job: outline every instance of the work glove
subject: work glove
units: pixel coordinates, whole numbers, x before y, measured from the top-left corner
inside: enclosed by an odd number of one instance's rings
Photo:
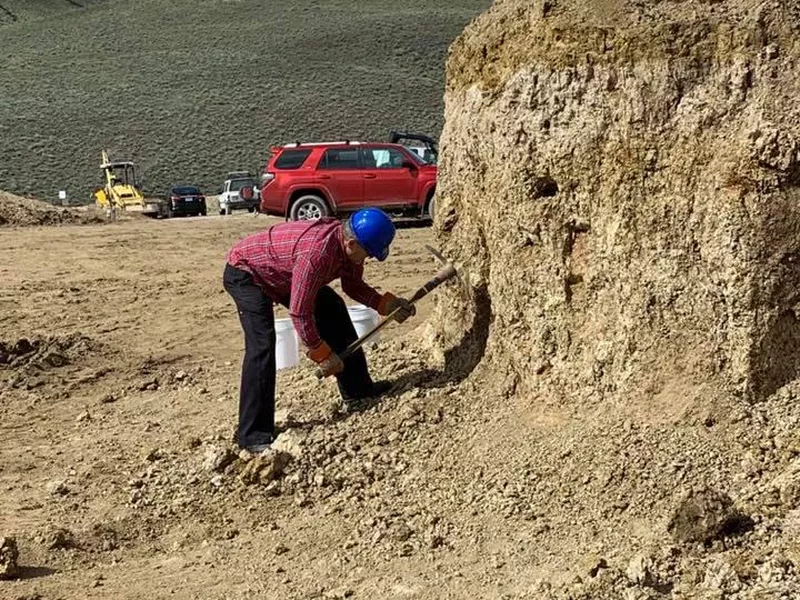
[[[402,323],[410,317],[416,314],[416,310],[415,306],[405,299],[397,297],[392,294],[387,292],[382,297],[378,309],[379,314],[386,316],[398,309],[400,309],[395,316],[396,322]]]
[[[339,374],[344,370],[344,364],[340,357],[335,353],[331,349],[325,342],[321,342],[319,345],[307,352],[308,357],[317,364],[324,377]]]

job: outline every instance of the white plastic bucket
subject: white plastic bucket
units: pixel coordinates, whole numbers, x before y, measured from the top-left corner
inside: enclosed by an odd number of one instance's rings
[[[291,319],[289,318],[275,319],[276,345],[275,351],[276,355],[276,370],[293,367],[299,364],[300,360],[298,338]]]
[[[357,305],[348,307],[349,316],[355,328],[359,338],[371,330],[378,325],[380,318],[377,312],[371,308],[361,305]],[[370,339],[370,343],[374,343],[380,340],[380,334],[376,334],[373,338]]]

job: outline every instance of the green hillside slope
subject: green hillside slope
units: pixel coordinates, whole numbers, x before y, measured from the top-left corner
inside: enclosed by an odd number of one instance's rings
[[[389,3],[382,0],[299,0],[288,2],[245,0],[131,0],[40,2],[0,1],[0,7],[17,14],[17,21],[0,20],[0,87],[0,189],[52,200],[62,188],[74,199],[86,200],[99,180],[100,149],[107,147],[113,157],[136,160],[146,193],[161,193],[173,182],[194,182],[214,193],[228,170],[263,167],[269,145],[296,140],[386,138],[391,128],[408,128],[438,135],[442,125],[443,64],[447,48],[467,22],[490,4],[489,0],[457,0],[445,3],[417,0]]]

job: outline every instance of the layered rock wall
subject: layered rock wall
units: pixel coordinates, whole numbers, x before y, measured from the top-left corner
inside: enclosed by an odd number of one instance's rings
[[[447,354],[449,369],[466,374],[479,364],[500,375],[504,393],[542,393],[552,398],[627,398],[639,395],[655,403],[678,396],[702,401],[718,394],[737,393],[756,401],[797,376],[800,365],[800,326],[797,315],[800,266],[800,14],[799,4],[749,0],[710,2],[601,2],[505,0],[471,24],[451,48],[447,66],[446,110],[436,227],[447,254],[469,263],[471,300],[454,291],[440,300],[435,328],[436,344]]]

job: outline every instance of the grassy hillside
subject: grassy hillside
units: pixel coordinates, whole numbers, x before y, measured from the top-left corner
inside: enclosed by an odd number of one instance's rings
[[[64,188],[72,199],[87,199],[99,179],[100,150],[107,146],[113,157],[136,160],[145,192],[160,193],[171,183],[194,182],[214,193],[227,170],[263,167],[268,145],[297,140],[386,138],[391,128],[408,128],[439,135],[442,123],[443,65],[447,47],[469,21],[489,5],[491,0],[455,0],[445,3],[417,0],[390,3],[383,0],[295,0],[289,3],[248,0],[86,0],[57,2],[0,0],[1,12],[15,14],[16,20],[0,18],[0,80],[0,189],[52,200]]]
[[[58,18],[67,13],[73,12],[77,9],[92,7],[108,0],[0,0],[0,25],[12,22]]]

